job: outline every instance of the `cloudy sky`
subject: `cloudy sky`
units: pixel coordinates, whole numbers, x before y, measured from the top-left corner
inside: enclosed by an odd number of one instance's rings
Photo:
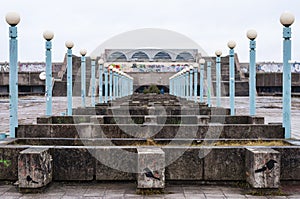
[[[75,44],[73,52],[78,55],[81,48],[85,48],[90,53],[98,46],[112,37],[128,31],[144,28],[154,28],[165,29],[177,32],[186,36],[200,45],[208,55],[213,55],[216,49],[221,49],[224,55],[228,54],[227,42],[234,39],[237,44],[236,51],[239,56],[240,62],[248,62],[248,40],[246,36],[247,29],[256,29],[258,33],[257,44],[257,61],[282,61],[282,27],[279,21],[280,14],[287,10],[293,13],[296,19],[292,27],[292,59],[300,62],[300,0],[294,0],[169,0],[87,0],[83,1],[67,0],[55,0],[47,1],[39,0],[1,0],[0,12],[2,17],[0,21],[0,62],[8,60],[8,26],[5,20],[6,12],[15,11],[21,15],[21,21],[18,26],[19,40],[19,61],[45,61],[43,32],[48,29],[52,30],[55,34],[53,42],[53,61],[62,62],[66,50],[65,45],[65,40],[72,40]]]

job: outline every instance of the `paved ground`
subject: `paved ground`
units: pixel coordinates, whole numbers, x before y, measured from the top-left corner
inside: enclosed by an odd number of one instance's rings
[[[240,199],[247,198],[256,199],[254,198],[261,199],[278,199],[300,199],[300,185],[296,186],[283,186],[280,192],[285,196],[255,196],[248,194],[251,192],[240,188],[225,186],[194,185],[167,185],[165,192],[165,194],[149,195],[145,196],[136,194],[136,184],[132,182],[130,183],[67,183],[63,183],[52,183],[43,193],[35,194],[20,194],[15,186],[11,185],[0,185],[0,199],[28,199],[32,198],[55,199],[71,199],[75,198],[94,199],[98,198],[115,199],[132,198],[136,199],[141,198],[155,198],[186,199]]]

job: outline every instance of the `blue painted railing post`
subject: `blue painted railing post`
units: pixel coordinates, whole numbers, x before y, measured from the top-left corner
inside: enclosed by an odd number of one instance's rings
[[[99,66],[99,103],[101,103],[102,105],[103,101],[103,67],[104,61],[101,57],[101,60],[100,58],[98,62]]]
[[[109,100],[112,101],[113,97],[112,91],[113,83],[113,77],[112,79],[113,73],[113,66],[110,66],[109,69]]]
[[[185,80],[186,92],[185,97],[187,101],[189,98],[189,70],[187,67],[185,70]]]
[[[105,83],[105,89],[104,87],[105,91],[104,102],[107,103],[108,101],[108,66],[104,66],[104,75],[105,81],[104,79]]]
[[[189,81],[190,79],[189,84],[189,100],[193,100],[193,84],[194,86],[193,81],[193,76],[194,72],[193,69],[194,69],[192,65],[189,67]]]
[[[256,42],[255,40],[257,36],[257,32],[254,30],[250,30],[247,32],[247,36],[250,40],[250,54],[249,73],[249,80],[250,78],[249,85],[249,112],[251,116],[255,116],[256,114],[256,54],[255,50],[256,46]]]
[[[92,83],[91,88],[91,103],[92,107],[95,107],[95,103],[96,89],[96,79],[95,70],[96,62],[96,58],[95,56],[91,56],[91,85]]]
[[[81,57],[82,55],[81,60],[81,93],[82,103],[82,107],[86,107],[86,58],[85,56],[87,52],[85,49],[83,49],[80,51]]]
[[[72,84],[73,86],[72,79],[72,49],[74,45],[75,44],[71,41],[67,41],[65,44],[68,49],[67,52],[67,100],[68,106],[67,111],[67,115],[70,116],[72,115]]]
[[[193,65],[194,69],[193,67],[194,75],[194,101],[196,104],[197,100],[197,98],[198,92],[197,94],[198,80],[198,64],[196,63]]]
[[[228,47],[230,48],[229,54],[229,58],[230,78],[229,86],[230,94],[230,115],[235,115],[235,70],[234,53],[234,49],[236,45],[237,44],[233,41],[229,41],[228,43]]]
[[[200,65],[200,100],[201,104],[203,102],[204,90],[204,67],[205,61],[204,59],[200,59],[199,61]]]
[[[119,98],[119,71],[120,70],[116,69],[116,98]]]
[[[6,22],[10,25],[9,30],[9,35],[10,39],[9,44],[9,62],[10,66],[9,79],[9,85],[10,83],[9,90],[10,104],[9,108],[10,112],[10,136],[11,138],[15,138],[15,130],[18,126],[18,64],[17,66],[18,58],[18,48],[17,33],[17,29],[16,25],[20,22],[20,17],[18,13],[11,12],[6,15]]]
[[[283,61],[283,126],[285,129],[285,138],[287,139],[291,138],[291,67],[289,63],[291,59],[291,30],[290,26],[293,24],[294,20],[295,19],[293,14],[286,12],[281,15],[280,20],[281,24],[285,27],[283,27]]]
[[[207,101],[208,107],[211,107],[211,62],[207,62]]]
[[[113,100],[117,99],[116,98],[116,82],[117,84],[116,77],[116,68],[113,68],[112,72],[113,74],[112,78],[113,76]]]
[[[46,46],[46,89],[45,93],[46,97],[46,116],[51,116],[52,114],[52,89],[53,91],[52,84],[52,55],[51,51],[52,47],[52,43],[51,40],[52,40],[54,36],[53,32],[49,31],[45,31],[43,35],[43,36],[46,41],[45,48]]]
[[[216,105],[217,107],[221,107],[221,58],[220,56],[222,55],[222,51],[221,50],[217,50],[215,53],[217,57],[216,58],[216,96],[217,100],[215,101],[217,101]]]

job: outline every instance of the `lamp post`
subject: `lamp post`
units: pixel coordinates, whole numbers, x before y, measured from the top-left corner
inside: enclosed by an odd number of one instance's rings
[[[204,84],[204,67],[205,61],[203,58],[199,60],[200,66],[200,102],[203,102],[203,98]]]
[[[103,103],[103,67],[104,61],[101,57],[101,60],[100,58],[98,62],[99,66],[99,103]]]
[[[190,78],[189,87],[189,99],[192,100],[193,92],[193,76],[194,70],[193,72],[194,67],[191,65],[189,68],[189,80]]]
[[[208,107],[211,107],[211,62],[209,62],[211,61],[207,62],[207,101]]]
[[[91,85],[92,83],[91,92],[91,103],[92,107],[95,107],[95,102],[96,88],[95,90],[96,84],[95,86],[96,82],[95,71],[96,60],[96,56],[92,55],[91,56]]]
[[[281,24],[284,26],[283,29],[283,82],[283,126],[285,129],[285,138],[289,139],[290,137],[291,139],[291,67],[289,63],[291,59],[291,29],[290,27],[293,23],[295,19],[293,14],[289,13],[290,12],[286,12],[281,15],[280,20]]]
[[[222,51],[220,50],[218,50],[215,52],[216,56],[216,89],[217,105],[215,106],[220,107],[221,107],[221,59]]]
[[[249,73],[250,80],[249,83],[249,100],[250,104],[249,111],[251,116],[255,116],[256,112],[256,54],[255,50],[256,46],[256,42],[255,40],[257,36],[257,32],[254,30],[248,30],[247,32],[247,36],[249,40],[250,38],[250,54]]]
[[[80,53],[82,57],[81,58],[81,91],[82,103],[82,107],[86,107],[86,60],[85,56],[87,52],[85,49],[81,49],[83,50],[80,50]]]
[[[17,64],[18,58],[18,51],[17,30],[17,25],[20,21],[20,17],[18,13],[12,12],[6,14],[6,22],[10,25],[9,30],[9,35],[10,39],[9,44],[9,61],[10,65],[9,80],[9,84],[10,84],[9,88],[10,104],[9,108],[10,112],[10,136],[11,138],[15,138],[15,128],[18,127],[18,68]]]
[[[68,102],[67,115],[70,116],[72,115],[72,49],[74,45],[75,44],[71,41],[67,41],[65,44],[68,49],[67,52],[67,100]]]
[[[113,67],[112,64],[109,68],[109,97],[111,102],[113,98],[112,90],[113,82]]]
[[[196,104],[197,100],[197,94],[198,80],[198,64],[196,63],[192,66],[194,67],[193,72],[194,70],[194,101]]]
[[[45,48],[46,46],[46,92],[45,90],[46,98],[46,116],[51,116],[52,114],[52,56],[51,52],[52,44],[51,40],[53,39],[54,35],[55,34],[51,31],[45,31],[43,34],[43,36],[46,41]]]
[[[230,49],[229,54],[230,57],[229,58],[230,76],[230,80],[229,84],[230,88],[230,113],[231,115],[235,115],[235,72],[234,53],[234,49],[236,45],[237,44],[233,41],[229,41],[228,44],[227,44]]]

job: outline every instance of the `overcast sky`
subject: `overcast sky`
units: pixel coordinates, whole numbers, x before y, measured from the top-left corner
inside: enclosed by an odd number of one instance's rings
[[[289,11],[293,13],[296,19],[292,27],[292,59],[300,62],[300,0],[188,0],[87,0],[83,1],[69,0],[53,0],[49,1],[37,0],[1,0],[0,12],[3,18],[0,22],[0,62],[8,60],[8,25],[5,21],[6,12],[13,11],[19,12],[22,20],[18,26],[19,52],[19,61],[45,61],[43,31],[49,29],[56,33],[53,42],[53,61],[62,62],[66,51],[65,40],[72,40],[75,45],[73,49],[74,54],[79,55],[80,49],[84,48],[91,52],[104,42],[114,36],[129,31],[142,28],[156,28],[165,29],[177,32],[186,36],[200,45],[208,55],[214,55],[215,50],[221,49],[224,55],[228,54],[227,42],[234,39],[237,44],[236,51],[239,56],[240,62],[248,62],[248,40],[246,36],[247,29],[256,29],[258,33],[257,44],[257,61],[282,61],[282,26],[278,20],[283,11]]]

